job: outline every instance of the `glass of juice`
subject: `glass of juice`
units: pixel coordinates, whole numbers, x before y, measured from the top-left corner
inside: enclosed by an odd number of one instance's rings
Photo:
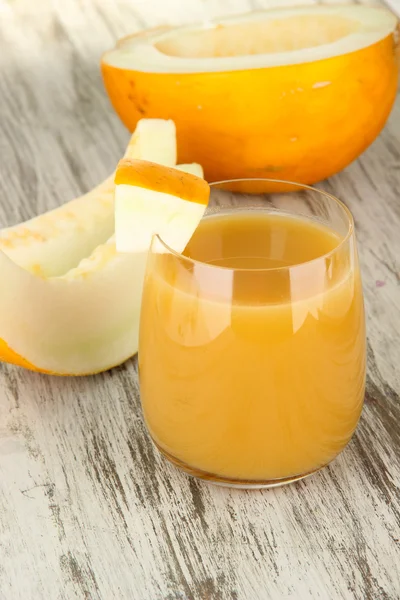
[[[155,235],[149,255],[143,295],[140,330],[139,367],[142,406],[145,420],[152,439],[162,454],[179,467],[194,476],[221,484],[246,488],[274,486],[298,480],[317,471],[334,459],[347,445],[358,423],[364,399],[366,348],[363,298],[352,216],[346,206],[328,193],[301,185],[263,180],[237,180],[213,184],[209,208],[183,253],[178,254]]]

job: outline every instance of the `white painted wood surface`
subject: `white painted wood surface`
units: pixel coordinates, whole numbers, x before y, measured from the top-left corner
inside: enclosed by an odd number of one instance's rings
[[[345,171],[320,185],[346,201],[356,217],[368,316],[369,369],[366,404],[360,426],[348,449],[329,467],[309,480],[284,488],[262,492],[231,491],[197,483],[164,462],[155,452],[144,430],[140,411],[135,360],[100,376],[78,379],[61,379],[39,375],[0,364],[0,600],[116,599],[121,600],[234,600],[319,599],[398,600],[400,596],[400,234],[400,104],[399,100],[383,133],[367,152]],[[0,226],[10,225],[40,213],[94,186],[111,172],[129,136],[108,103],[99,74],[99,56],[123,34],[162,22],[184,22],[268,5],[262,0],[35,0],[0,0]],[[392,7],[400,9],[400,0],[390,0]]]

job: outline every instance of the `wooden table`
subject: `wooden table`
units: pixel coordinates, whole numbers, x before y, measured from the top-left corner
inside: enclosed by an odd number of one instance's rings
[[[355,216],[362,264],[368,322],[368,380],[365,409],[356,435],[347,450],[330,466],[308,480],[284,488],[261,492],[231,491],[196,482],[163,461],[152,447],[143,425],[139,402],[136,359],[97,377],[58,379],[0,364],[0,600],[78,599],[125,600],[211,600],[322,599],[397,600],[400,596],[400,262],[400,104],[399,100],[382,135],[359,160],[321,186],[345,200]],[[150,1],[73,0],[0,0],[0,145],[1,227],[25,220],[88,190],[113,170],[129,135],[113,112],[104,92],[99,72],[99,57],[120,35],[162,22],[180,22],[268,5],[258,0],[165,0]],[[392,7],[400,9],[400,0],[391,0]]]

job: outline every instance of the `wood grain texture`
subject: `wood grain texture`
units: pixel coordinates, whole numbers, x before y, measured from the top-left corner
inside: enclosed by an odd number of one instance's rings
[[[0,600],[98,599],[103,600],[235,600],[318,599],[397,600],[400,596],[400,234],[400,104],[399,100],[382,135],[356,163],[320,186],[345,200],[356,217],[368,319],[369,369],[365,410],[355,437],[344,453],[330,466],[312,478],[285,488],[262,492],[233,491],[200,484],[168,465],[154,450],[145,431],[140,413],[136,359],[100,376],[77,379],[56,379],[0,364]],[[0,226],[10,225],[40,213],[91,188],[109,174],[123,152],[128,135],[109,105],[99,75],[99,57],[120,35],[163,22],[183,22],[270,5],[262,0],[129,0],[57,0],[0,0]],[[400,9],[400,0],[391,0],[392,7]]]

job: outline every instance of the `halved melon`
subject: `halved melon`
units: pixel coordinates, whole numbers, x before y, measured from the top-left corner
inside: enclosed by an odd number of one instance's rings
[[[17,264],[34,273],[48,277],[61,275],[77,265],[81,259],[87,256],[100,244],[105,242],[114,232],[114,174],[98,186],[86,194],[50,211],[28,221],[0,231],[0,249]],[[176,165],[176,130],[173,121],[158,119],[142,119],[138,124],[125,152],[125,157],[146,160],[152,160],[158,163],[170,166]],[[199,165],[188,167],[198,169]]]
[[[142,287],[148,248],[142,244],[132,253],[117,253],[113,237],[108,242],[97,247],[89,257],[82,259],[79,265],[60,277],[45,278],[31,273],[17,265],[1,251],[0,256],[0,360],[13,363],[34,370],[61,375],[80,375],[100,372],[119,364],[137,352],[138,332]],[[197,198],[200,188],[203,201],[208,191],[208,186],[203,180],[181,171],[142,161],[128,160],[128,165],[134,165],[135,172],[133,180],[137,185],[141,166],[142,183],[147,168],[147,202],[156,204],[171,193],[171,181],[180,182],[179,195],[187,200]],[[121,176],[128,190],[124,195],[125,202],[131,201],[136,206],[137,186],[130,184],[132,172],[129,167],[125,175],[117,169],[117,184]],[[177,235],[181,241],[186,221],[182,220]],[[136,216],[133,236],[141,218],[140,211]],[[188,241],[192,233],[191,221],[186,234]],[[175,239],[168,237],[172,245]]]
[[[105,86],[115,110],[131,131],[142,116],[172,118],[176,124],[180,162],[201,162],[207,181],[245,177],[267,177],[311,184],[341,170],[360,154],[377,136],[389,115],[396,93],[398,76],[397,49],[397,18],[386,9],[359,5],[320,5],[262,11],[195,26],[148,32],[126,38],[103,56],[101,65]]]

